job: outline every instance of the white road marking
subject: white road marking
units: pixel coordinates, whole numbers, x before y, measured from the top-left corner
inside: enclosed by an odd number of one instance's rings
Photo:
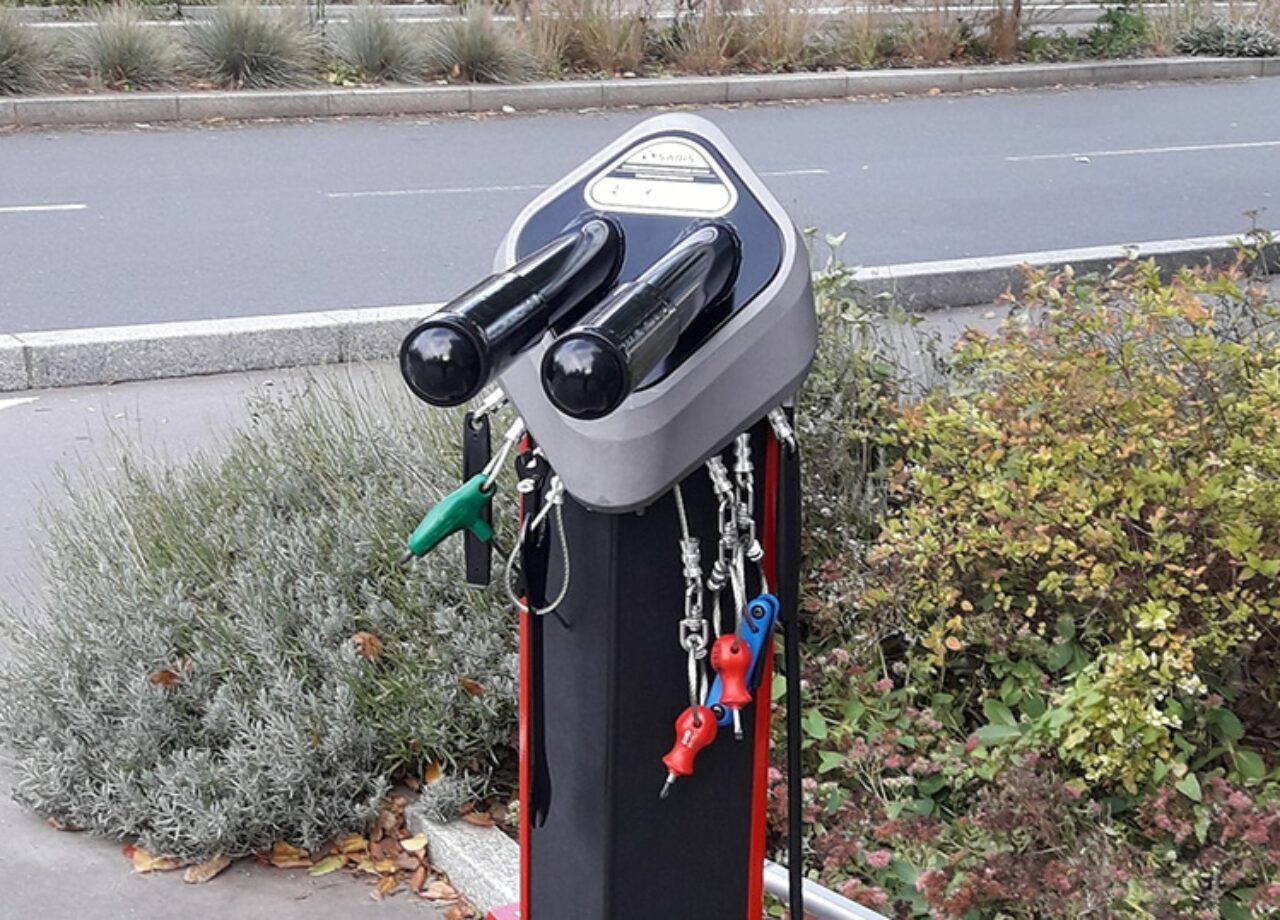
[[[541,190],[547,188],[545,184],[503,185],[386,190],[338,192],[326,193],[329,199],[344,199],[398,197],[462,194],[506,192]]]
[[[66,204],[32,205],[10,206],[0,206],[0,214],[7,213],[34,213],[74,211],[85,210],[88,206],[83,203],[68,203]]]
[[[829,170],[821,168],[814,168],[810,169],[801,169],[768,171],[758,173],[762,177],[814,176],[829,175]]]
[[[326,192],[326,198],[335,199],[388,198],[442,195],[498,193],[533,191],[541,191],[547,188],[548,184],[514,184],[510,185],[495,185],[381,190]],[[762,177],[826,176],[830,171],[820,168],[767,171],[758,174]]]
[[[1090,158],[1138,156],[1228,150],[1236,150],[1280,147],[1280,140],[1158,147],[1134,148],[1069,153],[1011,156],[1004,157],[1007,162],[1025,162],[1059,160],[1077,160],[1085,163]]]
[[[7,409],[16,407],[36,401],[38,397],[19,397],[17,398],[0,399],[0,411]]]

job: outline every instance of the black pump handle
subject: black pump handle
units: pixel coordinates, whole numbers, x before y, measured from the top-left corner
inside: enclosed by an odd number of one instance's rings
[[[612,413],[674,349],[681,334],[703,310],[731,295],[741,262],[741,244],[729,224],[717,221],[701,224],[681,238],[649,268],[631,283],[622,285],[572,329],[557,339],[543,358],[542,382],[549,399],[562,412],[578,419],[596,419]]]
[[[612,288],[623,261],[624,242],[621,229],[613,219],[595,214],[502,273],[493,274],[454,299],[412,330],[401,345],[400,359],[402,373],[411,390],[424,401],[439,406],[457,406],[475,397],[523,351],[532,345],[553,325],[592,307]]]

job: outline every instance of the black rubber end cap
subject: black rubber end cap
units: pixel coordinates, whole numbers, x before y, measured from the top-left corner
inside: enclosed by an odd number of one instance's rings
[[[574,418],[588,420],[601,418],[615,411],[629,394],[628,377],[624,359],[617,349],[602,339],[590,335],[570,334],[559,339],[545,355],[542,365],[542,382],[547,396],[559,411]]]
[[[429,322],[412,331],[401,346],[400,361],[402,374],[409,387],[420,399],[437,406],[457,406],[475,397],[483,387],[487,378],[487,369],[482,351],[472,336],[456,326]]]

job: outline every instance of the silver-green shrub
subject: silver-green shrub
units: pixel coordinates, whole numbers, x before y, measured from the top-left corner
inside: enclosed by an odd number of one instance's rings
[[[1232,22],[1221,19],[1191,27],[1178,38],[1177,49],[1181,53],[1245,58],[1280,56],[1280,35],[1260,22]]]
[[[148,22],[146,14],[133,4],[127,2],[95,9],[90,15],[90,27],[76,34],[71,43],[71,63],[95,81],[112,88],[149,88],[169,82],[175,77],[178,61],[178,50],[167,28]]]
[[[497,83],[518,82],[527,78],[535,68],[531,56],[520,45],[514,31],[500,25],[485,7],[477,5],[471,8],[465,17],[446,22],[433,34],[429,49],[432,68],[438,72],[470,82]]]
[[[37,89],[45,82],[49,70],[45,50],[41,48],[33,32],[10,10],[0,6],[0,95],[17,94]]]
[[[397,389],[332,383],[251,402],[252,422],[218,451],[180,464],[123,456],[116,471],[79,478],[48,517],[44,561],[47,586],[41,609],[5,613],[10,656],[0,667],[0,724],[16,798],[39,813],[114,838],[135,837],[151,851],[191,859],[256,852],[281,838],[309,847],[368,819],[395,771],[432,762],[483,779],[510,750],[516,693],[515,620],[498,593],[463,588],[457,540],[407,569],[397,565],[404,538],[424,510],[458,483],[457,416],[415,406]],[[382,643],[353,643],[361,631]]]
[[[300,11],[288,10],[282,12],[265,9],[245,0],[229,0],[220,4],[212,16],[189,26],[188,42],[193,63],[198,71],[215,82],[236,87],[265,87],[298,85],[315,76],[321,57],[319,40]]]
[[[353,9],[350,18],[336,40],[336,50],[340,59],[351,68],[366,82],[416,82],[420,80],[427,65],[428,56],[424,44],[416,39],[406,26],[394,19],[380,6],[361,3]]]

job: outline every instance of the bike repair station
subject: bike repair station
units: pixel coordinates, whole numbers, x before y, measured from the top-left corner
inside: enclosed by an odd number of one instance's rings
[[[419,323],[405,338],[400,357],[403,376],[415,395],[436,406],[471,405],[463,430],[463,485],[430,511],[408,542],[407,559],[423,555],[452,534],[464,531],[466,580],[477,588],[499,578],[520,613],[520,904],[489,914],[492,920],[761,920],[766,883],[790,905],[792,917],[878,917],[810,883],[801,884],[798,613],[800,524],[799,459],[789,408],[814,359],[816,324],[806,241],[762,182],[714,124],[693,115],[669,114],[645,120],[536,198],[518,217],[497,252],[494,273]],[[775,629],[785,635],[789,743],[790,871],[766,863],[766,807]],[[491,501],[507,461],[515,464],[519,509],[513,547],[495,553]],[[507,405],[516,417],[492,447],[490,421]]]

